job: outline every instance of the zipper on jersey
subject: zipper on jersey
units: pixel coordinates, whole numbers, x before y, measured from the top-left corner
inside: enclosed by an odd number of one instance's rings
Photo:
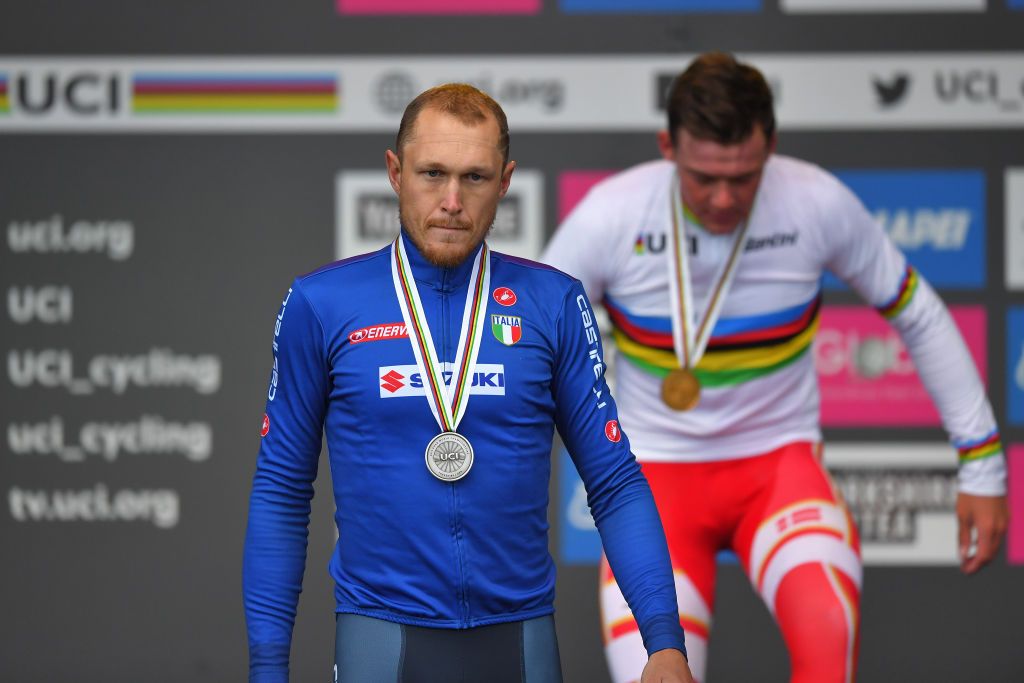
[[[468,585],[462,527],[457,482],[450,482],[449,487],[451,533],[457,562],[458,597],[460,620],[464,628],[470,625],[470,615],[468,595]],[[452,275],[452,268],[441,268],[441,276],[440,297],[442,329],[442,347],[440,355],[443,363],[448,359],[454,360],[453,332],[451,309],[451,300],[455,289],[449,286],[449,279]],[[451,382],[455,382],[454,367]],[[457,320],[461,328],[461,316]]]

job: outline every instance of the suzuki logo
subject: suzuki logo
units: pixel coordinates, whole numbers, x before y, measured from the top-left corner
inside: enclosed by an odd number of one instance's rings
[[[873,77],[872,81],[878,100],[878,104],[882,107],[887,108],[895,106],[904,98],[908,91],[910,83],[910,78],[908,74],[904,73],[898,73],[886,81],[878,77]]]
[[[405,376],[393,370],[392,370],[381,377],[382,382],[381,387],[391,393],[395,392],[402,388],[405,384],[400,380],[405,379]]]

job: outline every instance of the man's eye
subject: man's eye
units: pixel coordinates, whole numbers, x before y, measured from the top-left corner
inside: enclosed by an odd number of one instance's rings
[[[483,178],[480,174],[474,173],[470,173],[469,176],[470,180],[477,182],[483,179]]]
[[[440,171],[436,170],[428,170],[427,172],[426,170],[426,175],[431,178],[436,178],[440,176]]]

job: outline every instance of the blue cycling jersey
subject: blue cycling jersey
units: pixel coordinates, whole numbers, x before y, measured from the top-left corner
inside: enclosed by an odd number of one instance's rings
[[[586,486],[589,503],[617,579],[637,619],[648,651],[683,647],[669,558],[651,492],[618,426],[616,407],[604,381],[601,342],[581,283],[548,266],[492,252],[486,326],[475,369],[467,412],[457,430],[473,444],[475,459],[471,471],[461,480],[446,483],[432,476],[424,461],[424,447],[440,430],[428,404],[393,285],[389,248],[337,262],[296,280],[282,304],[275,326],[273,367],[251,499],[243,569],[244,598],[250,645],[251,681],[286,680],[292,630],[305,561],[307,528],[322,434],[326,432],[339,538],[329,568],[335,582],[336,610],[420,626],[461,629],[535,617],[553,612],[555,565],[548,551],[547,505],[553,430],[556,425]],[[453,269],[429,264],[406,236],[406,248],[439,359],[449,365],[455,357],[473,257]]]

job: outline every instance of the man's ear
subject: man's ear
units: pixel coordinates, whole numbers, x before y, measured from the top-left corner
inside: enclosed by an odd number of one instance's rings
[[[512,174],[516,167],[516,161],[509,161],[506,165],[501,177],[499,197],[504,197],[509,189]]]
[[[671,138],[667,130],[662,130],[657,133],[657,145],[664,159],[671,161],[675,159],[675,149]]]
[[[385,154],[388,177],[391,185],[396,194],[400,194],[401,180],[401,161],[397,154],[389,149]]]

